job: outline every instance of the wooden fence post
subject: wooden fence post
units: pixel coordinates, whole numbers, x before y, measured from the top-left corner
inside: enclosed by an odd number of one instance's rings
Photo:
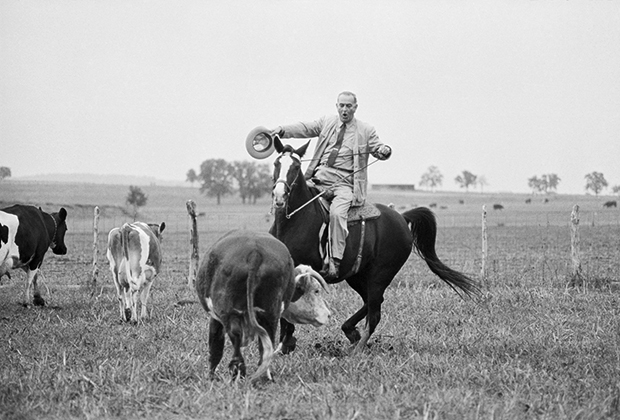
[[[571,256],[572,262],[571,285],[580,285],[583,283],[583,279],[581,270],[580,251],[579,219],[579,205],[575,204],[573,207],[571,215]]]
[[[482,205],[482,247],[481,270],[481,277],[483,282],[486,282],[487,278],[487,264],[488,252],[487,229],[487,216],[486,205]]]
[[[98,227],[100,212],[99,206],[95,206],[94,209],[93,234],[93,269],[91,279],[91,283],[94,289],[97,283],[97,279],[99,271],[98,264],[98,253],[99,255],[98,246],[98,233],[99,227]]]
[[[189,266],[188,285],[189,287],[193,287],[197,274],[199,259],[198,233],[197,229],[196,208],[196,203],[189,199],[186,204],[187,209],[191,224],[190,229],[190,242],[191,246]]]

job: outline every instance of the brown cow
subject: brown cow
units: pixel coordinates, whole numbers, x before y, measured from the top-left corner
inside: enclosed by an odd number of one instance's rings
[[[233,345],[233,358],[228,367],[233,377],[245,376],[246,368],[240,348],[245,346],[257,336],[259,340],[260,364],[252,379],[260,378],[264,373],[270,380],[269,364],[274,353],[275,335],[280,317],[284,317],[290,322],[323,325],[328,321],[330,314],[316,286],[317,281],[325,288],[325,280],[309,266],[295,267],[289,252],[284,244],[269,234],[235,229],[215,242],[203,257],[196,281],[196,290],[201,303],[210,316],[209,339],[211,376],[222,358],[226,332]]]

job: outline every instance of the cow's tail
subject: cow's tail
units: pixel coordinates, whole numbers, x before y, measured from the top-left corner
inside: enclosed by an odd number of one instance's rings
[[[252,335],[257,334],[263,349],[263,353],[261,359],[261,363],[258,367],[256,372],[252,376],[252,381],[266,374],[270,380],[269,365],[274,353],[273,345],[270,337],[266,330],[258,323],[256,316],[256,311],[260,309],[254,307],[254,296],[258,285],[257,276],[263,261],[262,255],[258,251],[254,250],[248,255],[247,262],[248,266],[247,291],[247,308],[248,324],[252,331]]]
[[[433,212],[427,208],[423,207],[419,207],[407,211],[402,214],[408,224],[413,236],[413,244],[416,252],[427,264],[432,272],[442,279],[460,296],[462,296],[459,290],[470,296],[479,294],[479,288],[475,281],[467,276],[446,266],[438,257],[436,253],[435,247],[437,228],[435,216]]]
[[[128,283],[132,277],[131,267],[132,265],[129,256],[129,235],[131,231],[131,227],[127,222],[121,226],[120,230],[121,236],[121,245],[123,254],[125,261],[125,266],[127,279]]]

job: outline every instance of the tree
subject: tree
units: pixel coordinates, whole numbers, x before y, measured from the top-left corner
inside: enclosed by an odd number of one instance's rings
[[[532,189],[533,194],[537,192],[548,194],[550,190],[556,190],[558,185],[561,180],[555,173],[541,175],[541,178],[534,176],[528,179],[528,186]]]
[[[231,164],[231,175],[236,180],[238,187],[238,191],[243,204],[245,204],[247,199],[249,199],[251,195],[250,189],[252,188],[253,180],[256,176],[257,166],[255,162],[243,161],[236,161]]]
[[[550,174],[544,175],[543,174],[543,178],[545,178],[547,185],[548,190],[557,190],[558,185],[561,180],[557,174],[553,173]]]
[[[11,169],[3,166],[4,167],[0,167],[0,181],[6,178],[11,177]]]
[[[141,189],[140,187],[136,186],[129,186],[129,192],[126,198],[126,203],[133,207],[133,215],[135,221],[138,213],[138,208],[146,205],[148,198]]]
[[[619,195],[620,197],[620,185],[616,185],[612,187],[612,191],[613,193]]]
[[[461,188],[465,188],[467,193],[469,188],[469,187],[476,184],[477,176],[470,172],[466,170],[464,170],[463,172],[462,170],[462,175],[458,175],[455,179],[455,181]]]
[[[585,191],[591,190],[595,193],[596,197],[605,187],[609,186],[603,174],[595,171],[585,175],[586,182]]]
[[[541,191],[541,187],[542,181],[543,180],[539,179],[536,175],[528,179],[528,185],[532,190],[532,194],[536,194],[536,193]]]
[[[194,169],[189,169],[186,175],[186,181],[189,182],[193,187],[194,182],[196,182],[198,181],[198,177]]]
[[[270,165],[266,164],[257,165],[255,176],[252,178],[249,189],[250,195],[253,204],[256,204],[256,200],[265,194],[270,192],[272,188],[272,176],[271,169]]]
[[[480,187],[480,192],[483,193],[484,186],[485,186],[489,185],[487,180],[485,176],[483,175],[477,177],[477,183]]]
[[[233,184],[232,186],[233,179],[232,175],[233,169],[231,165],[222,159],[210,159],[205,161],[201,164],[198,179],[201,183],[200,192],[204,192],[208,196],[217,198],[217,204],[220,205],[222,196],[232,193]]]
[[[426,173],[423,174],[419,183],[421,187],[428,187],[434,192],[437,187],[442,185],[443,176],[437,167],[433,165],[428,168]]]

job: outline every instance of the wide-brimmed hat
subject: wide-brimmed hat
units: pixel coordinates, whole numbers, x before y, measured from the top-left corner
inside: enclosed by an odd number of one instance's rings
[[[249,154],[256,159],[265,159],[274,153],[275,149],[273,137],[271,135],[271,131],[265,127],[259,126],[250,131],[246,139],[246,148]]]

